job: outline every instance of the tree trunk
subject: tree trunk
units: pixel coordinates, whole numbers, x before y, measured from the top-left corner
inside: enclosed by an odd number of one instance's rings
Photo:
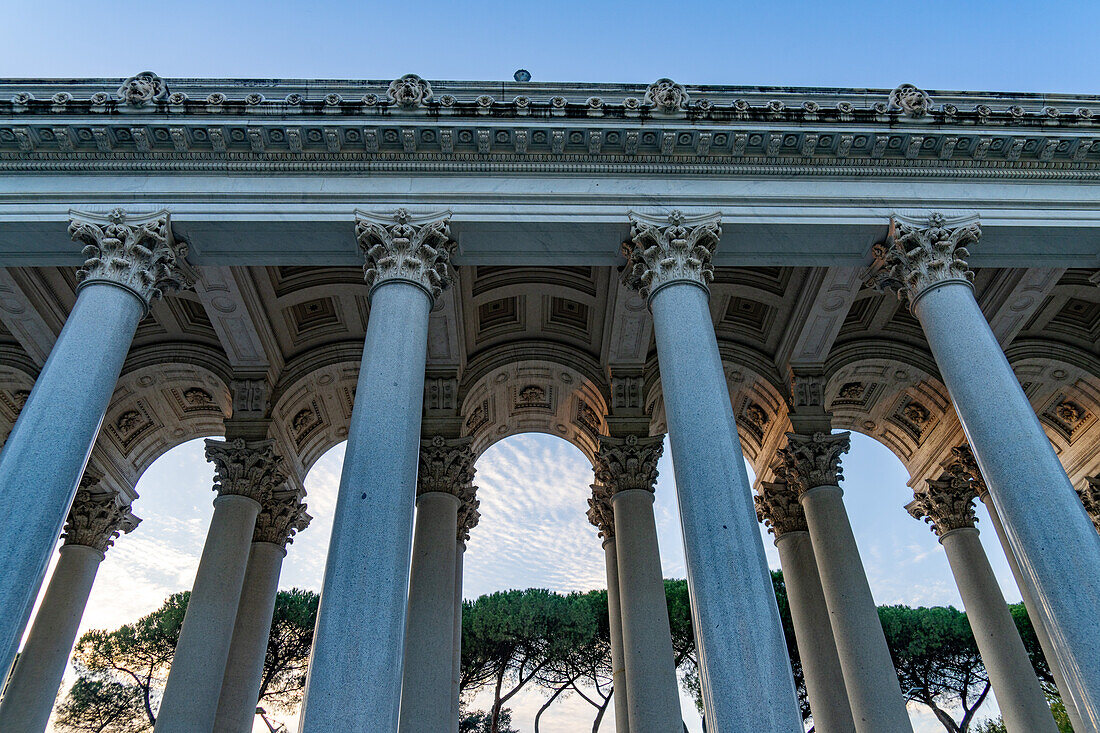
[[[538,711],[534,719],[534,733],[540,733],[540,719],[543,714],[555,700],[557,698],[574,682],[576,678],[573,678],[555,690],[555,691],[552,695]]]
[[[613,695],[609,695],[604,701],[602,705],[598,708],[598,712],[594,721],[592,729],[592,733],[598,733],[598,730],[601,724],[610,701]]]
[[[499,733],[500,714],[502,705],[501,694],[504,676],[506,670],[503,666],[498,674],[494,692],[494,702],[491,713],[490,726],[490,733]]]

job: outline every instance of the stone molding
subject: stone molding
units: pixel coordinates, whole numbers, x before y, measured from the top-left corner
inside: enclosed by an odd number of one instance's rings
[[[433,301],[453,282],[447,266],[456,244],[451,238],[449,224],[451,212],[447,211],[415,216],[403,207],[389,215],[356,210],[356,235],[359,246],[365,256],[364,273],[366,282],[371,291],[386,282],[398,280],[412,283],[426,291]]]
[[[612,493],[608,487],[597,483],[591,484],[592,495],[588,500],[589,508],[587,512],[587,518],[598,530],[598,536],[605,539],[614,539],[615,534],[613,505],[611,501]]]
[[[890,218],[890,232],[885,243],[875,245],[872,250],[874,261],[865,273],[865,282],[879,292],[890,290],[908,298],[911,306],[929,289],[949,282],[972,283],[974,276],[965,258],[970,257],[966,245],[979,242],[981,229],[976,215],[950,217],[934,212],[923,218],[904,217],[896,214]]]
[[[263,505],[288,480],[281,467],[282,462],[274,450],[274,440],[248,441],[239,438],[231,441],[207,439],[205,452],[207,460],[213,463],[215,468],[214,489],[220,496],[237,495],[253,499]]]
[[[799,492],[791,485],[784,481],[762,482],[758,494],[753,496],[758,520],[765,525],[777,540],[782,536],[790,532],[808,531],[807,521],[799,499]]]
[[[974,527],[977,522],[973,503],[977,496],[973,483],[960,473],[946,473],[939,479],[927,479],[925,488],[915,490],[915,499],[904,507],[914,518],[925,521],[930,524],[933,532],[940,537],[953,530]]]
[[[674,210],[665,217],[644,215],[631,211],[628,215],[631,225],[631,241],[623,244],[622,252],[628,261],[623,274],[623,281],[626,286],[637,291],[645,298],[651,298],[654,292],[663,286],[676,282],[691,282],[706,289],[713,278],[713,255],[718,245],[721,234],[721,217],[719,213],[686,217],[680,210]]]
[[[65,545],[84,545],[105,553],[107,549],[121,533],[129,533],[135,529],[141,520],[133,514],[130,505],[122,503],[119,496],[112,492],[93,492],[90,487],[99,481],[87,482],[83,480],[76,494],[61,535]]]
[[[313,518],[306,512],[307,506],[303,501],[303,492],[296,490],[278,490],[273,492],[261,502],[261,509],[257,517],[253,538],[253,542],[265,542],[279,545],[284,548],[293,541],[294,536],[308,527]]]
[[[146,214],[129,214],[119,207],[106,214],[100,214],[70,210],[69,233],[72,239],[83,244],[82,255],[87,259],[77,272],[78,288],[96,282],[107,282],[130,291],[142,301],[147,312],[153,300],[186,286],[187,282],[181,266],[187,253],[187,245],[175,240],[172,231],[169,212],[165,210]]]
[[[595,482],[606,489],[610,496],[623,491],[639,489],[654,492],[658,475],[657,464],[663,452],[664,435],[641,437],[634,435],[619,438],[600,435],[599,446],[595,456],[594,467]]]
[[[1082,485],[1076,488],[1079,497],[1095,527],[1100,533],[1100,476],[1096,477],[1087,477]]]
[[[813,488],[824,486],[838,486],[843,477],[841,463],[841,455],[848,452],[850,445],[850,432],[830,434],[818,432],[811,435],[787,433],[788,444],[777,452],[782,463],[782,473],[788,483],[800,496]]]

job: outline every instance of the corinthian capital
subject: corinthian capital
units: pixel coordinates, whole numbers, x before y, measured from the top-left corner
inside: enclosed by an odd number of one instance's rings
[[[457,540],[464,543],[469,540],[471,530],[479,524],[480,518],[479,506],[480,502],[476,497],[477,487],[472,484],[466,484],[457,495],[460,500],[457,517]]]
[[[648,298],[659,288],[670,283],[680,281],[692,282],[706,288],[713,277],[712,257],[721,236],[720,213],[689,217],[675,209],[665,218],[648,216],[632,212],[628,214],[631,224],[631,242],[624,243],[622,252],[628,261],[623,277],[624,284],[639,291],[642,296]]]
[[[132,215],[116,208],[107,215],[70,211],[69,233],[74,240],[84,244],[82,255],[87,259],[76,274],[81,287],[96,282],[110,283],[130,291],[144,303],[146,310],[156,298],[185,286],[185,278],[180,266],[187,253],[186,245],[175,240],[171,229],[169,212],[165,210],[149,214]]]
[[[976,520],[973,503],[977,495],[972,483],[962,475],[947,473],[939,479],[927,479],[925,489],[915,491],[915,500],[905,506],[907,510],[917,520],[923,519],[930,524],[934,533],[940,537],[952,530],[968,527],[974,527]]]
[[[471,488],[474,475],[474,464],[476,457],[471,447],[471,438],[448,439],[438,435],[421,442],[417,480],[417,495],[433,492],[449,493],[461,498]]]
[[[62,536],[66,545],[84,545],[105,553],[107,549],[121,533],[128,533],[134,530],[140,521],[133,513],[130,506],[122,503],[115,492],[93,492],[90,487],[95,484],[96,480],[82,481],[69,512]]]
[[[599,436],[599,447],[595,456],[594,474],[596,483],[606,487],[611,495],[624,491],[635,489],[641,489],[653,492],[658,474],[657,463],[663,452],[663,435],[644,437],[630,435],[623,438]]]
[[[907,296],[912,305],[929,289],[947,282],[960,282],[969,284],[974,278],[965,259],[969,256],[966,245],[979,242],[981,230],[976,216],[949,218],[939,213],[931,213],[924,220],[895,215],[891,217],[889,234],[886,242],[873,247],[874,263],[864,273],[865,282],[879,291],[894,290]]]
[[[254,499],[262,505],[283,485],[287,477],[280,468],[281,460],[274,452],[274,440],[248,441],[239,438],[231,441],[225,441],[209,439],[205,441],[205,452],[207,460],[213,463],[215,468],[214,489],[221,495],[239,495]]]
[[[277,544],[284,548],[293,541],[293,537],[299,532],[307,528],[312,518],[306,511],[307,505],[302,501],[303,495],[299,490],[275,490],[262,501],[254,532],[253,541]]]
[[[831,434],[818,432],[811,435],[787,433],[787,446],[778,451],[782,464],[782,472],[788,484],[800,495],[809,490],[821,486],[837,486],[843,478],[840,457],[850,449],[850,433],[846,432]]]
[[[959,476],[970,481],[979,500],[988,493],[988,488],[971,449],[967,443],[952,449],[952,460],[945,466],[948,473]]]
[[[364,274],[367,284],[372,290],[382,283],[393,280],[400,280],[412,283],[424,289],[434,301],[452,282],[447,265],[456,243],[450,238],[449,221],[452,212],[447,211],[424,215],[413,215],[402,207],[392,214],[385,215],[356,211],[356,234],[359,245],[365,256]]]
[[[799,500],[799,493],[787,482],[761,483],[760,492],[754,498],[758,519],[767,526],[769,530],[777,539],[788,532],[808,531],[804,512]]]
[[[591,485],[592,495],[588,500],[589,507],[587,516],[591,524],[598,528],[598,536],[611,540],[615,536],[614,525],[614,513],[611,501],[612,493],[608,487],[596,483]]]
[[[1085,508],[1098,532],[1100,532],[1100,477],[1094,477],[1090,478],[1086,478],[1084,484],[1076,490]]]

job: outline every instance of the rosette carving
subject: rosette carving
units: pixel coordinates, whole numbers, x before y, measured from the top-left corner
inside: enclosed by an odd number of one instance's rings
[[[451,215],[449,211],[423,215],[413,215],[402,207],[389,216],[356,211],[356,234],[359,245],[365,256],[364,276],[371,290],[386,281],[399,280],[410,282],[424,289],[434,300],[453,282],[447,267],[456,244],[450,237],[449,220]]]
[[[850,449],[850,433],[846,432],[831,434],[818,432],[811,435],[787,433],[788,441],[786,447],[779,450],[778,454],[782,462],[782,472],[788,484],[800,495],[811,489],[821,486],[838,486],[843,477],[840,457]]]
[[[662,78],[649,85],[644,97],[644,101],[655,106],[664,113],[671,113],[686,107],[689,100],[689,96],[683,85],[679,84],[668,78]]]
[[[106,282],[125,288],[141,299],[147,309],[155,298],[187,286],[181,263],[187,252],[187,245],[175,240],[171,229],[169,212],[163,211],[141,215],[130,215],[118,208],[105,215],[70,210],[69,233],[72,239],[83,244],[82,255],[87,259],[76,274],[81,287],[94,282]]]
[[[257,518],[253,538],[253,542],[266,542],[279,545],[284,548],[293,541],[294,536],[308,527],[312,519],[306,510],[307,506],[303,501],[303,493],[297,490],[278,490],[273,492],[262,501],[260,513]]]
[[[932,213],[925,219],[915,219],[893,216],[890,222],[890,233],[886,242],[873,247],[874,264],[863,273],[865,282],[879,291],[894,290],[907,296],[912,304],[930,288],[946,282],[972,282],[973,274],[965,258],[970,257],[966,245],[978,242],[981,235],[980,226],[975,216],[950,218],[940,213]]]
[[[623,491],[638,489],[653,492],[658,475],[657,464],[663,452],[663,435],[644,437],[630,435],[623,438],[599,436],[599,445],[595,457],[594,473],[596,483],[606,488],[610,495]]]
[[[71,507],[61,536],[65,545],[84,545],[105,553],[107,549],[121,533],[128,533],[134,530],[141,520],[133,515],[130,505],[122,503],[119,496],[113,492],[94,492],[90,489],[98,480],[82,480]]]
[[[125,80],[117,91],[118,96],[131,106],[140,107],[159,102],[166,99],[169,93],[166,82],[156,74],[150,71],[144,71]]]
[[[623,244],[622,252],[628,261],[623,277],[623,283],[648,298],[661,286],[678,281],[690,281],[706,287],[713,278],[713,255],[718,245],[721,232],[719,213],[690,217],[674,209],[666,218],[648,216],[632,212],[628,214],[631,224],[631,241]]]
[[[915,499],[904,507],[915,519],[922,519],[930,524],[934,533],[941,537],[948,532],[957,529],[975,526],[976,520],[973,502],[977,495],[972,482],[960,474],[945,473],[940,479],[928,479],[924,489],[915,491]]]
[[[1090,477],[1085,479],[1084,484],[1076,489],[1080,499],[1098,532],[1100,532],[1100,477]]]
[[[387,92],[389,99],[399,106],[409,109],[420,107],[432,98],[432,90],[429,83],[415,74],[407,74],[395,80],[389,86]]]
[[[787,533],[791,532],[808,531],[805,515],[799,499],[799,493],[787,482],[763,482],[760,491],[754,498],[755,507],[759,521],[767,526],[769,530],[777,539]]]
[[[614,513],[611,501],[612,491],[607,487],[597,483],[591,485],[592,495],[588,500],[589,508],[587,512],[587,516],[591,524],[598,528],[598,536],[607,539],[613,539],[615,535],[614,526]]]
[[[215,465],[214,490],[221,495],[239,495],[253,499],[264,505],[276,491],[280,490],[287,478],[281,469],[281,459],[274,453],[274,440],[248,441],[239,438],[231,441],[207,439],[205,452],[207,460]]]

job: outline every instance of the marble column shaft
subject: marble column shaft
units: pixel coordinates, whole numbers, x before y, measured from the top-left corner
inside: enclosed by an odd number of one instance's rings
[[[953,221],[935,213],[921,222],[894,217],[892,241],[875,249],[880,270],[906,290],[912,312],[918,319],[1004,526],[1008,541],[1038,602],[1037,607],[1057,650],[1057,659],[1086,728],[1100,730],[1100,626],[1096,622],[1096,610],[1100,605],[1100,536],[1092,524],[974,296],[965,245],[976,242],[981,233],[976,221]]]
[[[855,729],[846,689],[811,540],[797,492],[784,482],[762,483],[756,502],[758,516],[774,536],[785,583],[793,626],[815,729],[820,733],[854,733]]]
[[[403,733],[437,733],[450,729],[452,708],[451,695],[453,686],[455,577],[456,559],[455,530],[460,499],[452,493],[435,491],[421,494],[417,499],[408,602],[407,632],[405,638],[404,663],[399,730]]]
[[[612,494],[612,504],[615,517],[615,537],[623,658],[625,666],[629,729],[635,733],[662,733],[683,728],[673,649],[653,509],[654,492],[644,489],[629,489]]]
[[[458,733],[460,721],[461,674],[462,634],[462,590],[464,553],[466,548],[464,542],[459,540],[456,547],[455,564],[453,633],[452,666],[451,695],[451,719],[449,729],[451,733]]]
[[[360,213],[357,228],[361,246],[367,253],[367,282],[371,290],[371,307],[330,542],[309,673],[301,713],[300,733],[395,733],[398,724],[415,494],[423,401],[429,315],[434,296],[447,284],[441,277],[451,248],[445,216],[415,217],[401,209],[390,219]]]
[[[76,273],[80,282],[76,302],[0,454],[0,501],[17,520],[0,535],[0,555],[5,561],[4,582],[0,584],[0,670],[9,670],[96,436],[107,409],[138,324],[153,300],[182,283],[175,259],[186,255],[186,248],[173,242],[167,211],[139,217],[117,210],[108,215],[74,213],[69,233],[84,246],[85,265]]]
[[[232,637],[215,716],[213,733],[246,733],[252,729],[263,673],[282,565],[287,551],[279,544],[268,542],[252,542],[240,595]]]
[[[712,256],[720,235],[718,217],[687,217],[675,210],[665,220],[632,214],[631,243],[625,246],[629,260],[625,280],[648,298],[652,317],[682,525],[705,715],[710,733],[731,733],[745,730],[791,733],[803,731],[783,634],[753,503],[709,306],[707,284],[712,276]]]
[[[1007,730],[1011,733],[1054,733],[1058,730],[997,581],[974,527],[963,527],[943,533],[939,538],[948,558],[971,627]]]
[[[1074,731],[1086,730],[1073,702],[1068,685],[1062,673],[1062,667],[1057,661],[1056,651],[1036,606],[1035,598],[1009,544],[995,507],[987,491],[978,496],[986,507],[1018,589],[1052,676]]]
[[[627,689],[621,606],[620,600],[617,551],[615,536],[604,538],[603,544],[607,585],[613,687],[616,733],[629,733],[629,701]]]

